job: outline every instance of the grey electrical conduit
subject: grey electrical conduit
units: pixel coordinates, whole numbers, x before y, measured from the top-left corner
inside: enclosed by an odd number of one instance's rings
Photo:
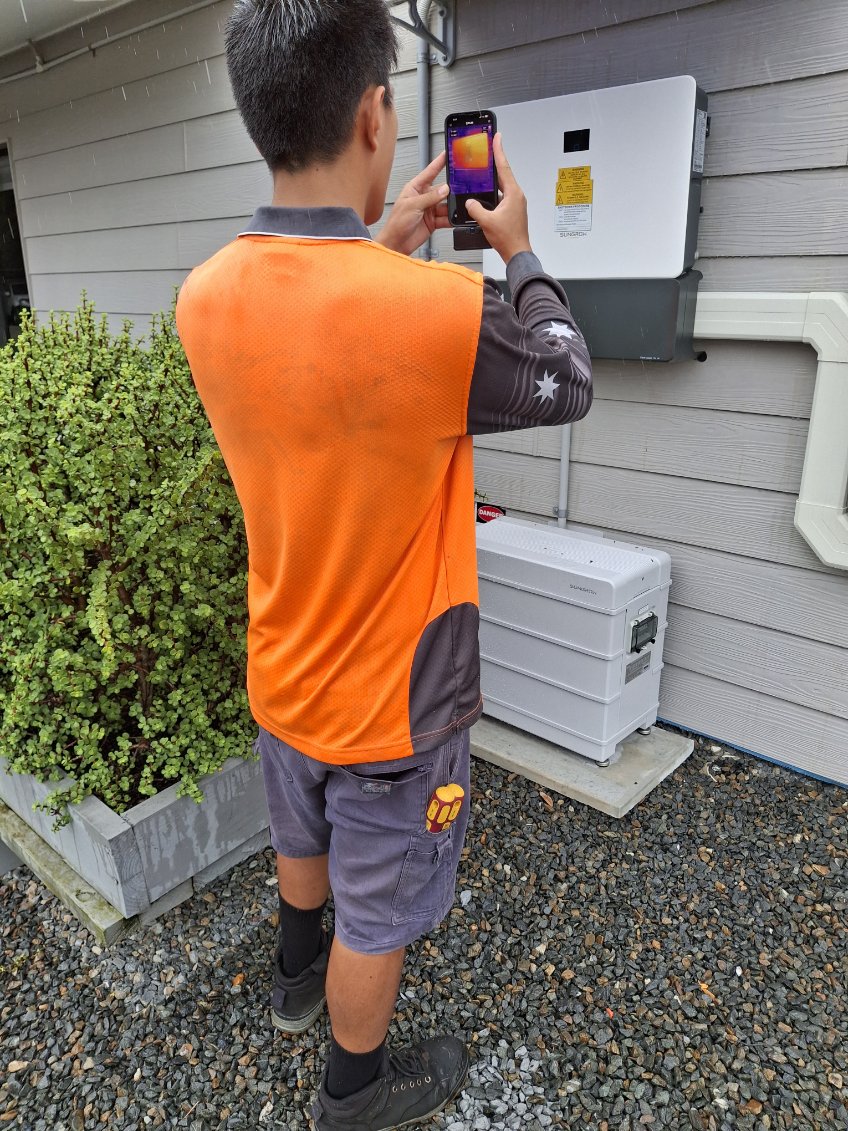
[[[418,102],[418,133],[419,167],[424,170],[430,161],[430,44],[419,36],[416,59]],[[432,246],[431,239],[429,236],[420,250],[420,257],[426,260],[432,259]],[[428,23],[432,0],[426,0],[422,17],[425,27]]]

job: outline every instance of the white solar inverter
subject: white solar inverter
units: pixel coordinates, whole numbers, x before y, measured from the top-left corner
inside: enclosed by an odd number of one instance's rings
[[[493,107],[511,166],[527,198],[530,239],[548,273],[563,283],[574,316],[593,356],[663,361],[693,356],[693,330],[700,272],[692,269],[696,259],[702,182],[709,125],[706,94],[691,75],[677,76]],[[505,281],[505,265],[495,250],[483,253],[484,274]]]
[[[637,729],[656,722],[670,579],[670,558],[665,553],[543,524],[530,523],[503,517],[477,526],[480,609],[481,679],[485,713],[601,763],[615,759],[617,744]]]

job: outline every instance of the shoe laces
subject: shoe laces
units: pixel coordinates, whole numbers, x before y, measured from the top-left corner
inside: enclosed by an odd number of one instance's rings
[[[432,1082],[432,1078],[428,1072],[423,1058],[417,1049],[410,1047],[390,1054],[390,1061],[399,1076],[392,1085],[392,1092],[405,1092]]]

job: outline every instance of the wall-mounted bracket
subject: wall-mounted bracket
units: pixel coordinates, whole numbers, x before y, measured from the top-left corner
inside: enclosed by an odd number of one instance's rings
[[[32,39],[26,40],[26,42],[31,51],[34,58],[35,68],[36,72],[40,73],[44,68],[44,60],[38,48]]]
[[[422,19],[417,6],[417,0],[408,0],[409,22],[391,14],[392,21],[426,41],[435,48],[434,61],[445,68],[451,66],[456,59],[456,33],[455,0],[438,0],[436,15],[439,25],[435,34],[430,31]]]

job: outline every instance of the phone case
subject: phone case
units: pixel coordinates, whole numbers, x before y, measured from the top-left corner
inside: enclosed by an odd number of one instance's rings
[[[451,122],[461,118],[474,117],[481,113],[485,113],[490,116],[493,138],[497,131],[497,122],[495,114],[491,111],[454,112],[445,118],[445,145],[449,169],[454,152],[458,150],[461,155],[463,167],[467,169],[483,168],[488,165],[488,141],[483,133],[455,139],[453,151],[448,131]],[[461,194],[450,193],[448,199],[448,215],[453,228],[473,227],[476,231],[473,235],[469,234],[470,241],[469,247],[489,246],[485,243],[482,245],[478,242],[485,239],[477,225],[468,218],[459,221],[454,218],[458,203],[457,197],[468,198],[472,196],[479,200],[486,207],[493,208],[497,206],[498,198],[497,170],[493,169],[494,192],[488,192]]]

